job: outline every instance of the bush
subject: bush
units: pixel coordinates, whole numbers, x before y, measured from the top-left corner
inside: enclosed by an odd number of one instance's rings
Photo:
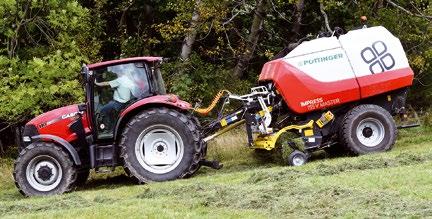
[[[205,106],[209,103],[217,93],[220,90],[226,89],[234,93],[244,93],[249,92],[249,88],[251,87],[252,83],[248,81],[243,81],[235,78],[232,74],[232,69],[224,69],[223,65],[214,64],[203,61],[198,55],[193,54],[187,62],[180,61],[180,60],[163,64],[164,76],[169,92],[179,95],[182,98],[191,102],[202,101]]]

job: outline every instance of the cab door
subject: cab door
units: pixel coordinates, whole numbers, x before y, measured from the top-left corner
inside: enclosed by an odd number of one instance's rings
[[[101,67],[93,71],[94,77],[92,82],[94,88],[91,94],[90,94],[93,100],[92,111],[92,116],[94,123],[94,132],[97,140],[110,140],[114,138],[114,131],[121,111],[134,102],[147,96],[151,93],[151,89],[149,81],[149,77],[147,64],[142,62],[131,62]]]

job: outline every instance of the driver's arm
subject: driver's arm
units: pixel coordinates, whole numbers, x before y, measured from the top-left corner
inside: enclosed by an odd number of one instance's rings
[[[96,85],[101,87],[105,86],[109,86],[110,85],[109,82],[99,82],[95,81],[95,83]]]

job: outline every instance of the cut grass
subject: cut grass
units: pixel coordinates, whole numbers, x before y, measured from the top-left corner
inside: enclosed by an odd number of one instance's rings
[[[246,138],[240,129],[219,139],[209,145],[209,157],[220,159],[226,166],[220,171],[203,168],[193,178],[161,183],[152,183],[144,185],[135,185],[133,181],[123,175],[120,168],[113,174],[92,175],[92,179],[83,187],[74,192],[60,196],[23,198],[14,186],[11,176],[12,160],[0,160],[0,217],[13,218],[43,218],[47,217],[62,218],[102,218],[106,217],[139,218],[171,218],[176,217],[185,218],[269,218],[293,218],[360,217],[374,218],[381,217],[427,217],[432,215],[432,131],[425,128],[417,128],[409,130],[402,130],[394,149],[390,152],[357,157],[346,157],[330,159],[317,159],[301,167],[289,167],[271,163],[263,164],[255,159],[251,150],[245,148]],[[321,154],[317,157],[326,156]]]

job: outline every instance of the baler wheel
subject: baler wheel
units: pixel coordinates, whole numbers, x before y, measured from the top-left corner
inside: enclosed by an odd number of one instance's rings
[[[307,161],[308,160],[308,156],[304,153],[298,150],[294,150],[288,157],[287,160],[289,165],[292,166],[300,166],[304,165]]]
[[[397,129],[393,118],[388,111],[377,105],[365,104],[354,107],[347,113],[342,124],[339,135],[341,143],[354,154],[359,155],[377,152],[387,151],[391,149],[395,142],[397,134]]]
[[[141,183],[156,181],[164,181],[190,177],[199,167],[199,162],[203,155],[203,146],[198,128],[194,121],[178,111],[162,107],[146,110],[133,117],[127,124],[122,134],[122,138],[120,143],[121,151],[121,156],[124,161],[124,166],[127,171]]]
[[[15,183],[21,193],[26,196],[42,196],[60,194],[71,191],[75,187],[75,183],[77,176],[77,172],[73,162],[68,154],[60,147],[52,143],[46,142],[35,142],[23,149],[20,153],[18,158],[15,162],[13,176],[15,180]]]

